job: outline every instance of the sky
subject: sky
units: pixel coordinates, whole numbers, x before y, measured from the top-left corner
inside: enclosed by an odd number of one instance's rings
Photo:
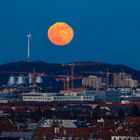
[[[40,60],[48,62],[59,63],[66,63],[76,61],[97,61],[109,63],[114,64],[124,64],[140,70],[140,7],[140,0],[21,0],[0,0],[0,5],[0,64],[15,61],[27,60],[27,38],[26,36],[30,31],[32,35],[31,48],[31,60],[33,61]],[[65,22],[69,24],[73,29],[75,34],[74,38],[70,44],[64,47],[59,47],[54,45],[48,40],[47,35],[48,28],[56,22]]]

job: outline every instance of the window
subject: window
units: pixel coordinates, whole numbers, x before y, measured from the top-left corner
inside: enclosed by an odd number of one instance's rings
[[[55,134],[59,134],[59,128],[55,128]]]
[[[65,131],[64,129],[64,135],[68,134],[67,133],[66,129]]]

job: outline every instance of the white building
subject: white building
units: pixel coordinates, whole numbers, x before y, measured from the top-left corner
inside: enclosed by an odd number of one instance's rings
[[[113,136],[112,135],[111,140],[140,140],[140,137],[134,136]]]
[[[35,93],[31,92],[33,93],[23,93],[22,96],[22,100],[26,102],[45,102],[60,101],[94,101],[94,95],[87,95],[83,93],[84,94],[76,95],[63,95],[59,93]]]
[[[126,73],[122,72],[118,73],[114,73],[113,76],[113,85],[114,87],[127,88],[134,88],[135,86],[135,89],[138,85],[138,81],[133,79],[132,80],[132,76]]]
[[[95,76],[91,75],[91,76],[86,77],[82,79],[82,85],[88,87],[90,87],[94,89],[100,89],[102,86],[102,78],[100,77]]]

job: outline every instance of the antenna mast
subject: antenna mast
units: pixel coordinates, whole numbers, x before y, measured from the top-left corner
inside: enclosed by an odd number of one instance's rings
[[[30,35],[32,34],[28,34],[27,36],[28,40],[28,53],[27,60],[29,64],[30,62],[30,41],[32,36]]]

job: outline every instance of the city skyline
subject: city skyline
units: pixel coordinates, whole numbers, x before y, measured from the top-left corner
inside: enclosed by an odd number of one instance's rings
[[[76,61],[99,61],[114,64],[124,64],[140,70],[139,58],[140,42],[140,26],[139,28],[140,19],[139,21],[140,11],[139,6],[140,2],[137,0],[134,2],[127,0],[114,2],[110,0],[105,1],[101,0],[100,2],[92,0],[77,2],[73,0],[71,2],[61,1],[48,1],[42,0],[42,2],[33,1],[33,0],[21,2],[17,1],[19,0],[11,1],[5,0],[4,2],[0,2],[0,10],[1,24],[0,29],[1,33],[0,38],[1,38],[0,43],[1,49],[0,53],[1,59],[0,64],[13,61],[27,60],[27,38],[26,36],[30,31],[32,35],[31,48],[31,60],[41,60],[45,61],[50,62],[66,63]],[[73,41],[68,45],[64,47],[58,47],[50,43],[47,37],[47,31],[49,27],[53,24],[58,21],[62,21],[68,23],[74,29],[75,35]]]

